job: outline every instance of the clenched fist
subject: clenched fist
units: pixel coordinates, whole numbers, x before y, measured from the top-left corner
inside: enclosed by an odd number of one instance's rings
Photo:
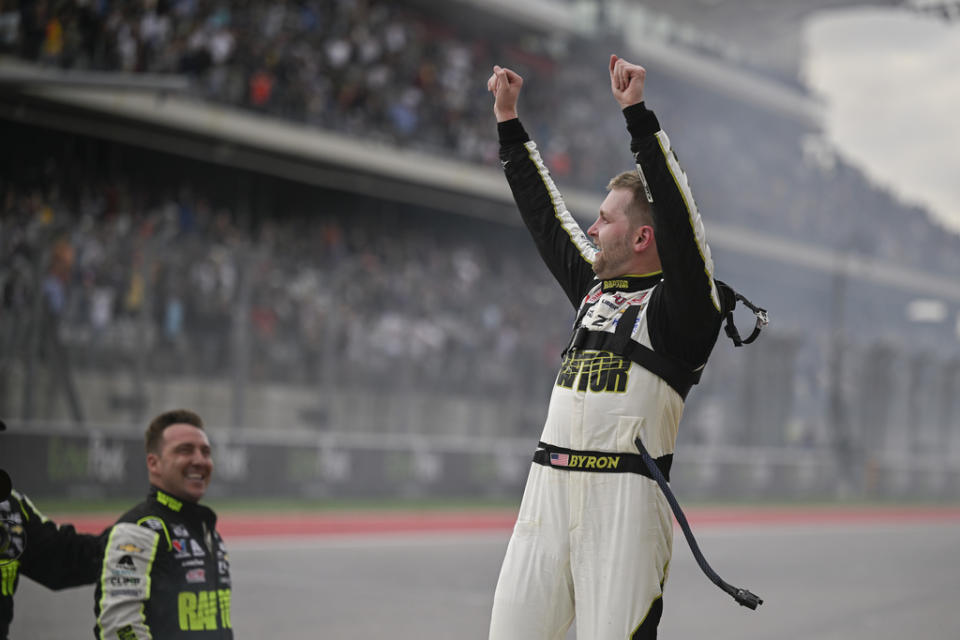
[[[609,67],[612,94],[622,108],[642,102],[646,70],[642,67],[631,63],[615,55],[611,55]]]
[[[523,84],[523,78],[512,70],[498,66],[494,66],[493,73],[488,80],[487,85],[488,90],[495,95],[494,113],[498,122],[503,122],[518,117],[517,110],[517,104],[520,91]]]

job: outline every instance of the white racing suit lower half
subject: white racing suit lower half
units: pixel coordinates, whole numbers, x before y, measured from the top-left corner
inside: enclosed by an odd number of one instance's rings
[[[497,586],[490,631],[490,640],[551,640],[564,638],[576,612],[577,637],[592,640],[622,640],[645,637],[644,622],[655,631],[660,616],[662,588],[667,576],[672,547],[672,515],[668,503],[654,480],[635,473],[608,473],[573,471],[532,464],[514,532],[510,541]],[[638,453],[633,439],[640,437],[653,458],[672,452],[676,431],[675,419],[668,424],[648,423],[643,415],[619,415],[615,405],[638,400],[628,387],[651,390],[657,398],[648,398],[655,404],[665,404],[677,420],[683,404],[678,394],[636,364],[630,366],[627,393],[602,394],[556,387],[542,441],[577,450]]]

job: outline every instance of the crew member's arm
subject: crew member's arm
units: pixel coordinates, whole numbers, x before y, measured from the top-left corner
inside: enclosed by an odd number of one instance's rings
[[[45,586],[54,590],[94,583],[97,579],[101,563],[104,536],[77,533],[72,525],[66,524],[59,526],[40,512],[27,496],[14,491],[13,496],[19,501],[26,533],[26,544],[20,560],[20,573]]]
[[[611,55],[610,66],[611,89],[623,111],[631,138],[631,148],[639,174],[644,180],[653,212],[656,244],[665,279],[652,296],[649,326],[654,349],[678,357],[695,370],[703,366],[715,342],[721,320],[721,304],[714,280],[714,268],[709,247],[706,242],[703,224],[685,174],[680,167],[669,140],[653,112],[647,109],[643,102],[645,69]]]
[[[569,212],[546,167],[535,144],[530,138],[518,118],[516,107],[523,79],[511,70],[496,66],[487,87],[495,96],[494,112],[498,122],[501,163],[522,218],[533,238],[542,258],[576,309],[594,278],[592,267],[595,250],[589,239]]]
[[[0,555],[0,640],[7,640],[13,615],[13,596],[16,589],[19,577],[19,560],[14,558],[19,550],[10,540],[5,554]],[[0,501],[0,511],[5,515],[8,510],[16,509],[16,500],[9,497]],[[0,522],[0,527],[5,527],[4,522]]]
[[[140,640],[153,637],[146,621],[145,607],[151,596],[153,565],[161,538],[157,531],[132,523],[123,522],[115,524],[110,532],[104,552],[99,588],[100,599],[96,604],[98,638],[105,640],[109,639]]]

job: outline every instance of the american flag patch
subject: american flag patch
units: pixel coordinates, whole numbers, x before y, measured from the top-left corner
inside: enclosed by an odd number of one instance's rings
[[[560,466],[564,467],[569,465],[569,454],[565,453],[550,453],[550,464],[553,466]]]

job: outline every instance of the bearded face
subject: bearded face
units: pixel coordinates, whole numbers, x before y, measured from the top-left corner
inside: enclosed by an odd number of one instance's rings
[[[609,237],[597,243],[599,252],[595,257],[592,268],[599,279],[608,279],[629,273],[629,264],[633,257],[632,244],[628,235],[624,233]]]
[[[633,235],[635,230],[628,217],[627,211],[632,202],[632,193],[624,189],[615,189],[609,192],[602,205],[597,219],[587,232],[598,250],[593,263],[593,269],[599,279],[607,279],[630,273],[635,254],[633,250]]]

